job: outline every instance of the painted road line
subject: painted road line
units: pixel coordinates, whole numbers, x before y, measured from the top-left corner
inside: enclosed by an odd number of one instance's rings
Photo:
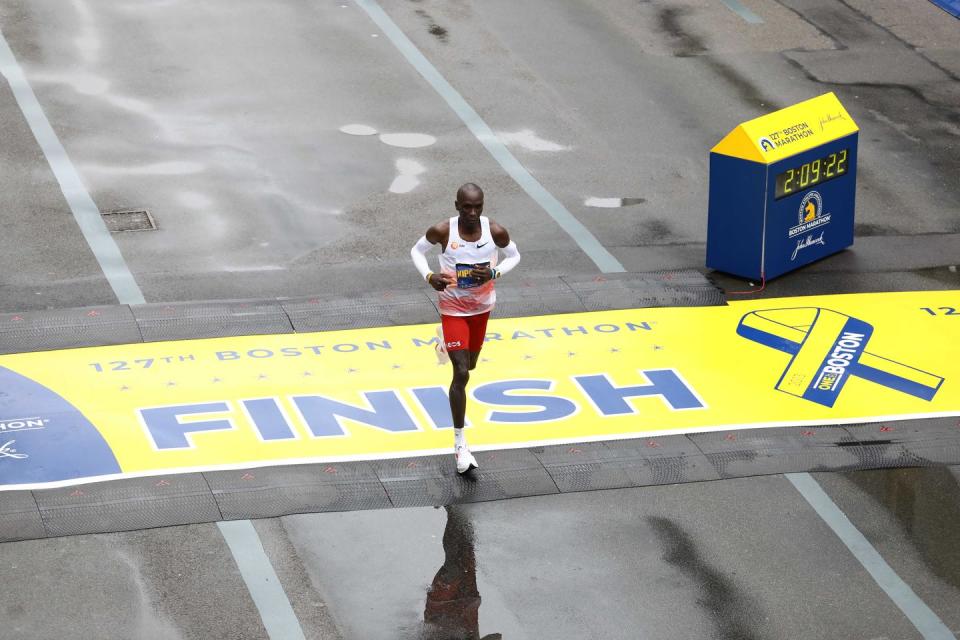
[[[722,0],[724,4],[743,18],[747,22],[753,24],[761,24],[765,21],[746,7],[738,0]]]
[[[467,412],[471,443],[478,451],[735,429],[847,424],[960,415],[960,324],[949,311],[960,308],[960,291],[933,291],[737,301],[726,306],[638,309],[490,320],[482,362],[472,374]],[[0,356],[0,388],[7,394],[0,406],[0,489],[36,489],[118,477],[289,464],[383,459],[448,453],[451,423],[447,393],[450,368],[437,365],[433,347],[436,337],[432,324],[297,334],[249,336],[109,346]]]
[[[260,539],[250,520],[218,522],[217,524],[234,558],[241,575],[256,606],[269,637],[273,640],[305,640],[304,633],[287,596],[264,550]]]
[[[515,182],[547,212],[569,235],[603,273],[626,272],[623,266],[558,199],[539,183],[506,147],[482,118],[426,58],[383,10],[375,0],[355,0],[417,71],[447,103],[473,134]]]
[[[113,238],[107,229],[98,209],[86,189],[80,177],[48,120],[32,89],[5,38],[0,31],[0,72],[5,77],[28,124],[58,182],[69,207],[83,235],[120,303],[125,304],[144,304],[144,297]]]
[[[824,521],[834,532],[876,582],[917,629],[925,640],[957,640],[953,634],[939,618],[896,573],[809,473],[791,473],[784,475]]]

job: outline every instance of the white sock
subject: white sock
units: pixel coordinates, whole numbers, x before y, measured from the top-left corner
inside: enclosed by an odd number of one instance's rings
[[[463,432],[464,430],[461,428],[454,428],[454,438],[455,448],[466,447],[467,445],[466,439]]]

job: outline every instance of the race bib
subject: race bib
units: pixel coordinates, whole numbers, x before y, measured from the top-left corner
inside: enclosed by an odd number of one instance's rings
[[[463,289],[475,288],[481,284],[479,280],[471,275],[473,269],[478,268],[490,268],[490,262],[483,262],[485,263],[471,264],[456,263],[456,267],[457,287]]]

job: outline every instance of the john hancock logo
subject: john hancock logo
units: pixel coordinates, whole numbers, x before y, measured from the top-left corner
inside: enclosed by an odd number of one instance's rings
[[[832,310],[815,307],[800,307],[749,312],[742,317],[737,329],[737,334],[759,344],[789,354],[790,361],[776,385],[776,390],[828,407],[833,407],[850,377],[859,377],[892,390],[928,401],[933,399],[943,382],[944,378],[895,361],[886,354],[877,354],[866,350],[874,327],[865,321]]]

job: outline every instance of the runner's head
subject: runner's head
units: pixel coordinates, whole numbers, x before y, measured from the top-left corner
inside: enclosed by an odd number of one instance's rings
[[[461,220],[471,227],[475,225],[479,224],[479,219],[483,209],[484,198],[482,189],[477,185],[473,183],[466,183],[458,189],[455,203],[455,207],[460,215]]]

